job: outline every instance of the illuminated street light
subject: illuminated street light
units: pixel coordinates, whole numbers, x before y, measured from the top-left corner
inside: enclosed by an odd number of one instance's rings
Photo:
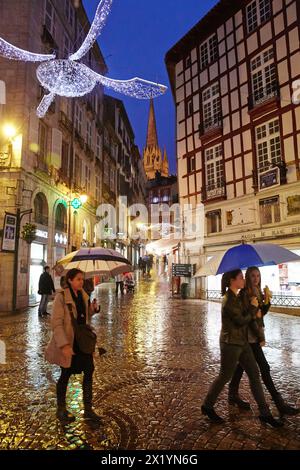
[[[3,132],[6,138],[10,139],[14,138],[17,132],[15,127],[11,124],[8,123],[3,126]]]
[[[79,198],[82,204],[85,204],[88,200],[88,196],[86,195],[81,195]]]

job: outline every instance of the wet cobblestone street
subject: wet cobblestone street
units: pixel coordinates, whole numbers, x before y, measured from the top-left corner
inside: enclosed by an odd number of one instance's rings
[[[116,298],[113,288],[105,285],[97,289],[97,296],[103,312],[93,318],[93,324],[98,334],[98,344],[108,349],[105,356],[95,355],[94,406],[103,418],[103,426],[95,429],[88,426],[82,418],[81,375],[71,378],[68,394],[69,409],[76,415],[76,421],[64,429],[56,420],[55,384],[60,372],[59,368],[45,363],[44,350],[50,335],[49,318],[39,320],[36,307],[19,315],[0,318],[0,339],[5,341],[7,350],[6,364],[0,366],[0,449],[225,449],[300,449],[300,416],[287,418],[283,429],[276,430],[263,426],[257,418],[258,410],[250,393],[247,377],[242,380],[241,395],[251,402],[252,410],[241,412],[227,404],[227,388],[222,394],[215,409],[226,419],[225,425],[212,425],[201,415],[200,406],[209,385],[217,373],[219,365],[220,304],[201,301],[171,299],[168,285],[164,278],[141,281],[135,293]],[[266,319],[267,344],[265,351],[276,384],[289,403],[300,406],[300,318],[278,314],[269,314]],[[276,410],[267,393],[267,399],[276,415]]]

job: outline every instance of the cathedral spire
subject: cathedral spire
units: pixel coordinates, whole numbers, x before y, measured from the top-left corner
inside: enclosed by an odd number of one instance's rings
[[[162,175],[167,177],[168,175],[169,177],[169,164],[167,154],[166,148],[165,146],[164,151],[162,165]]]
[[[150,103],[149,119],[148,123],[147,140],[146,147],[153,147],[158,148],[158,141],[156,123],[154,108],[153,98],[151,98]]]

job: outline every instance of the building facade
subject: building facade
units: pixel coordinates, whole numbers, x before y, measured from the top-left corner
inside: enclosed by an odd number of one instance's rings
[[[166,54],[166,62],[176,106],[178,172],[180,204],[190,203],[194,207],[204,204],[204,239],[182,242],[182,255],[184,260],[200,267],[211,257],[242,241],[277,243],[300,253],[300,112],[299,99],[295,100],[295,86],[300,77],[299,45],[300,27],[300,2],[295,0],[253,0],[231,1],[222,0]],[[282,290],[286,287],[299,292],[295,275],[295,264],[267,269],[263,268],[273,290]],[[193,295],[199,297],[205,288],[218,288],[211,279],[191,281]]]
[[[6,90],[5,104],[1,104],[1,151],[0,178],[0,216],[2,225],[5,211],[15,214],[18,208],[22,211],[32,209],[32,214],[23,218],[22,224],[30,222],[37,226],[37,237],[31,245],[20,239],[17,279],[13,279],[13,253],[0,253],[0,311],[11,311],[13,283],[18,283],[17,308],[27,306],[30,299],[35,302],[39,276],[46,264],[51,266],[68,251],[97,243],[95,235],[96,209],[102,200],[103,146],[103,90],[98,86],[92,94],[80,99],[66,99],[57,97],[44,118],[37,119],[36,109],[44,93],[36,78],[37,64],[12,61],[0,58],[0,78]],[[66,57],[80,46],[90,26],[86,13],[81,5],[75,9],[71,0],[27,0],[23,2],[3,0],[0,5],[0,28],[2,37],[16,46],[33,52],[48,53],[55,48],[59,58]],[[106,71],[106,66],[99,47],[95,45],[93,49],[84,59],[85,63],[103,75]],[[4,124],[8,124],[16,130],[9,140],[2,132]],[[77,198],[83,195],[88,196],[88,200],[81,208]]]

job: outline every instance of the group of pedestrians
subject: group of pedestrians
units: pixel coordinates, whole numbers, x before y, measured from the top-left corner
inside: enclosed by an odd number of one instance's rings
[[[267,286],[262,292],[260,270],[256,267],[252,267],[247,270],[245,280],[241,269],[226,273],[222,276],[222,293],[223,297],[222,308],[222,325],[220,337],[220,344],[221,362],[219,374],[211,385],[201,408],[203,414],[207,416],[214,423],[223,423],[224,419],[217,414],[214,407],[221,392],[227,383],[229,383],[229,391],[228,400],[230,404],[246,410],[250,409],[250,404],[242,399],[239,394],[239,386],[244,370],[248,376],[251,391],[259,409],[259,420],[274,427],[282,427],[284,423],[282,419],[283,415],[297,415],[300,410],[289,405],[285,402],[275,385],[272,378],[269,365],[262,348],[265,344],[264,325],[264,317],[270,308],[271,294]],[[279,419],[274,418],[266,401],[261,383],[259,371],[262,379],[276,406],[280,415]]]
[[[268,362],[262,349],[265,344],[264,317],[270,308],[271,300],[271,293],[267,287],[262,291],[260,272],[258,268],[252,267],[247,270],[245,280],[241,269],[226,273],[222,276],[222,325],[220,339],[221,364],[219,374],[210,387],[201,407],[202,412],[214,423],[222,424],[225,420],[217,414],[214,407],[220,394],[227,383],[229,383],[228,403],[241,409],[250,411],[250,404],[239,395],[239,386],[244,370],[248,376],[251,391],[259,409],[259,420],[274,427],[283,427],[283,415],[297,415],[300,410],[286,403],[273,381]],[[52,336],[46,350],[46,360],[61,367],[61,374],[56,386],[57,400],[57,417],[64,424],[71,423],[75,418],[66,408],[66,393],[69,380],[72,374],[83,373],[83,392],[84,418],[100,424],[100,418],[94,411],[92,406],[94,362],[92,353],[83,352],[76,335],[77,327],[90,324],[91,316],[100,311],[96,301],[90,302],[90,297],[93,287],[84,282],[84,273],[78,269],[71,269],[64,279],[61,290],[56,294],[52,310],[51,322]],[[263,391],[260,375],[280,414],[280,418],[276,418],[272,415]],[[45,267],[45,272],[41,277],[40,288],[45,288],[45,297],[54,286],[49,279],[49,268]],[[43,298],[38,313],[46,311],[47,298]],[[117,277],[116,282],[120,284],[124,281]]]

